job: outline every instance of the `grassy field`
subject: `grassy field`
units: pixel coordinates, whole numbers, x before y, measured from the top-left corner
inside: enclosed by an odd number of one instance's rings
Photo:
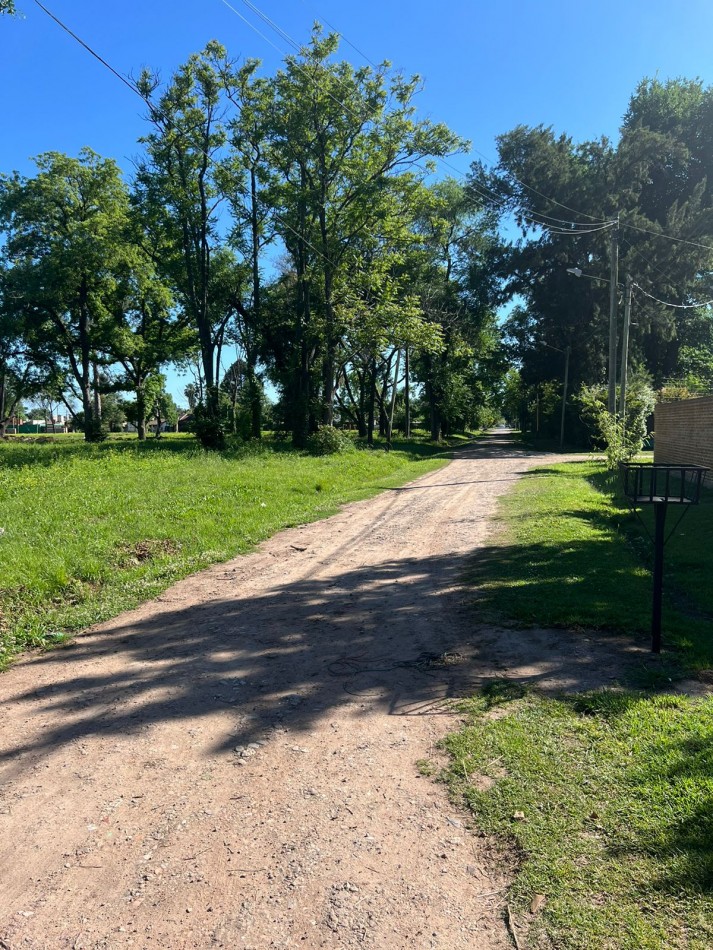
[[[114,615],[160,592],[171,582],[208,565],[246,551],[281,528],[328,516],[341,504],[405,482],[446,463],[447,451],[423,441],[395,443],[392,452],[361,450],[316,459],[276,441],[220,453],[205,453],[190,436],[170,436],[158,440],[114,439],[95,446],[63,437],[38,441],[11,439],[0,444],[0,666],[20,649],[61,641],[68,633]]]
[[[521,935],[529,931],[528,946],[569,950],[703,950],[713,946],[713,698],[698,699],[625,689],[556,699],[520,690],[516,684],[495,683],[466,704],[470,724],[444,742],[452,760],[445,776],[452,790],[474,813],[478,827],[512,844],[520,867],[508,899]],[[479,608],[500,619],[568,629],[575,640],[591,629],[629,634],[648,645],[651,613],[651,512],[644,513],[644,529],[615,492],[615,484],[599,462],[574,462],[532,470],[502,502],[495,540],[474,562],[471,580],[479,587]],[[647,673],[652,688],[681,675],[703,674],[713,666],[713,505],[709,491],[677,529],[665,551],[664,663],[655,674]],[[676,510],[670,510],[668,528],[675,526]]]
[[[503,500],[499,511],[497,536],[491,546],[480,553],[472,568],[472,581],[479,587],[479,607],[494,618],[570,628],[575,636],[588,628],[632,634],[646,643],[651,621],[651,566],[653,550],[650,538],[621,498],[613,496],[611,478],[599,461],[564,463],[531,470]],[[670,662],[693,670],[713,666],[713,552],[709,543],[713,533],[713,492],[707,490],[699,507],[692,509],[676,531],[665,549],[664,645]],[[671,508],[666,526],[673,529],[678,511]],[[651,511],[642,512],[649,531],[653,533]]]
[[[579,950],[706,950],[713,944],[713,701],[612,691],[552,700],[496,685],[467,704],[470,724],[445,742],[453,763],[446,777],[455,796],[462,797],[475,814],[479,828],[512,843],[520,859],[520,870],[508,899],[520,934],[529,931],[527,946]]]

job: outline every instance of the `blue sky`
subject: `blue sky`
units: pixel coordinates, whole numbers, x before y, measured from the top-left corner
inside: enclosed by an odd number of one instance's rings
[[[452,160],[464,172],[473,158],[496,158],[495,137],[519,124],[547,124],[580,140],[606,135],[614,139],[631,93],[644,76],[700,78],[713,84],[713,4],[708,0],[600,0],[596,3],[555,0],[458,0],[436,4],[422,0],[362,0],[358,3],[332,0],[255,0],[259,8],[297,41],[305,41],[314,19],[327,20],[372,61],[388,60],[408,74],[420,73],[426,85],[418,100],[422,115],[444,122],[473,143],[473,153]],[[49,149],[75,154],[86,144],[102,155],[114,157],[127,173],[140,148],[135,142],[145,129],[140,100],[65,34],[30,0],[17,0],[23,18],[0,18],[0,80],[1,98],[0,172],[32,173],[31,157]],[[282,55],[219,0],[46,0],[46,6],[122,73],[136,73],[147,65],[166,75],[210,39],[219,39],[234,57],[260,57],[267,72],[275,71]],[[229,2],[285,53],[287,46],[239,0]],[[343,56],[361,65],[361,55],[345,42]],[[172,379],[173,395],[179,395],[184,384]]]

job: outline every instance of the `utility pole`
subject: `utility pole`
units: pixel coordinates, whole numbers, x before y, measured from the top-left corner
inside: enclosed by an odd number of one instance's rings
[[[565,364],[564,377],[563,392],[561,412],[560,441],[560,450],[563,449],[564,442],[565,420],[565,413],[568,385],[569,363],[571,348],[568,344],[565,350]]]
[[[409,350],[408,344],[405,348],[405,387],[404,391],[405,407],[405,413],[404,434],[407,439],[411,436],[410,398],[410,383]]]
[[[617,221],[612,230],[610,260],[611,267],[610,282],[610,310],[609,333],[609,365],[608,388],[608,410],[611,415],[616,414],[616,387],[617,327],[617,302],[618,268],[619,220],[617,215]]]
[[[627,274],[626,281],[624,323],[623,329],[622,346],[620,388],[620,416],[622,421],[622,425],[625,426],[626,397],[627,388],[629,331],[631,315],[631,310],[633,287],[633,281],[631,275]]]

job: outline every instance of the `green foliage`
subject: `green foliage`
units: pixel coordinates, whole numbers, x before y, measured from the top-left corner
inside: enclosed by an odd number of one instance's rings
[[[310,438],[308,442],[308,448],[311,454],[317,456],[330,455],[350,451],[354,449],[354,443],[348,435],[339,429],[328,425],[318,426],[318,429]]]
[[[659,299],[683,303],[712,297],[713,235],[713,90],[696,80],[677,79],[669,81],[643,80],[632,97],[616,144],[606,138],[579,143],[544,126],[519,126],[499,138],[499,168],[492,175],[476,164],[472,173],[473,191],[481,194],[484,186],[496,191],[505,208],[519,220],[525,240],[512,244],[497,263],[507,297],[523,297],[524,305],[514,311],[507,325],[511,356],[518,360],[526,387],[561,376],[559,351],[571,348],[571,390],[598,382],[606,374],[609,307],[610,230],[584,235],[554,233],[531,225],[532,220],[574,220],[582,224],[620,217],[619,273],[632,275],[636,282]],[[704,310],[675,310],[635,293],[629,353],[634,365],[641,364],[658,389],[667,379],[686,376],[686,347],[710,346],[710,319]],[[670,241],[663,233],[698,243],[698,247]],[[567,271],[577,266],[588,275],[578,279]]]
[[[710,776],[713,765],[713,701],[676,696],[650,696],[618,690],[554,699],[533,695],[499,699],[495,717],[485,696],[477,695],[465,705],[471,715],[467,726],[444,743],[453,760],[448,777],[452,790],[468,804],[480,829],[515,843],[520,857],[518,873],[509,896],[518,929],[529,928],[528,946],[554,946],[563,950],[589,950],[594,947],[624,950],[704,950],[713,944],[713,819]],[[531,902],[538,893],[545,898],[541,911],[530,913]]]
[[[239,307],[246,276],[245,267],[230,246],[220,216],[228,211],[228,193],[237,199],[242,187],[242,171],[224,160],[229,135],[225,119],[225,94],[219,65],[226,55],[224,49],[213,41],[199,54],[193,54],[175,73],[164,88],[149,71],[144,71],[136,84],[145,99],[157,98],[157,109],[149,112],[150,132],[142,139],[146,154],[138,165],[133,201],[147,240],[155,249],[155,263],[160,277],[167,282],[184,314],[184,325],[191,329],[191,342],[199,354],[206,398],[195,431],[204,446],[220,447],[223,442],[219,417],[219,359],[229,326]]]
[[[653,411],[655,403],[655,395],[648,381],[640,377],[633,377],[627,390],[625,419],[610,413],[607,408],[607,392],[604,386],[582,386],[577,398],[585,419],[592,428],[595,439],[605,448],[608,469],[616,470],[621,462],[629,461],[640,452],[647,434],[647,422]]]
[[[0,229],[6,233],[2,253],[6,266],[2,310],[22,327],[27,362],[46,369],[49,379],[64,375],[71,378],[82,405],[85,435],[88,441],[102,438],[102,424],[96,413],[96,400],[102,389],[102,368],[112,362],[111,352],[115,314],[122,309],[127,278],[136,264],[136,254],[130,242],[129,194],[116,164],[84,148],[76,159],[52,151],[35,159],[39,171],[33,179],[16,174],[0,179]]]
[[[195,407],[194,412],[193,430],[202,446],[207,449],[214,449],[219,450],[225,448],[226,440],[225,424],[216,408],[207,409],[205,404],[201,403]]]

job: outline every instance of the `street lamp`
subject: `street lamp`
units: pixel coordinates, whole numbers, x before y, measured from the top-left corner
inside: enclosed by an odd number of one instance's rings
[[[566,268],[567,272],[579,278],[583,276],[593,280],[595,280],[606,283],[610,283],[608,279],[585,273],[578,267],[572,268]]]
[[[611,234],[610,263],[610,309],[609,332],[609,368],[608,391],[608,410],[611,415],[616,414],[616,364],[617,342],[617,299],[618,265],[619,225],[618,220],[612,229]],[[567,268],[567,271],[577,277],[585,276],[597,280],[607,282],[602,278],[583,273],[580,268]]]
[[[620,381],[620,390],[619,411],[623,422],[625,419],[626,397],[627,387],[629,331],[631,324],[631,309],[633,285],[633,279],[627,274],[625,285],[625,307],[622,346]],[[614,322],[613,333],[614,359],[612,364],[611,355],[612,335],[610,322],[610,372],[609,381],[610,413],[616,411],[616,321]],[[583,272],[580,267],[566,268],[567,272],[579,278],[584,277],[606,283],[611,283],[607,279]],[[612,379],[614,383],[614,410],[611,409],[611,395]]]

